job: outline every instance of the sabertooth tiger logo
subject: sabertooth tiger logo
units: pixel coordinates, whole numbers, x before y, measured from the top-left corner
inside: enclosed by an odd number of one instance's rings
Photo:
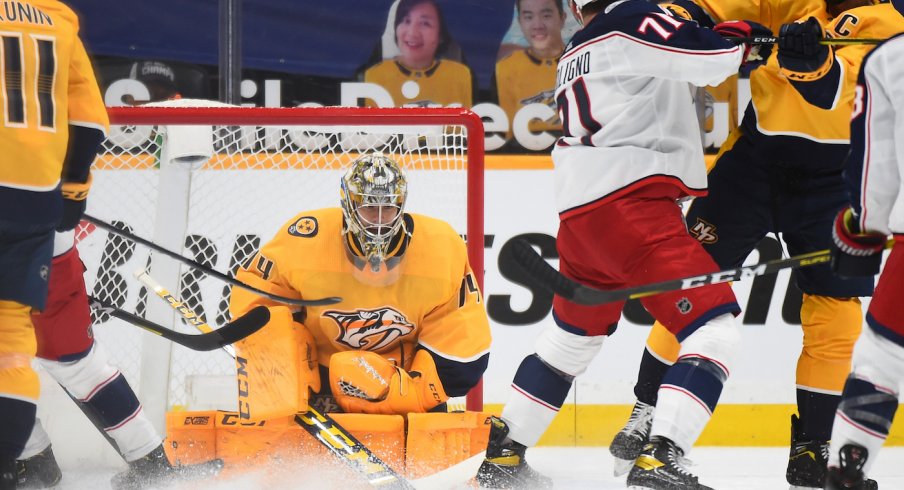
[[[696,238],[701,244],[712,244],[718,242],[718,236],[715,232],[716,226],[713,225],[698,217],[695,224],[690,229],[690,234]]]
[[[335,311],[325,311],[323,315],[332,319],[337,323],[340,329],[340,334],[336,340],[341,343],[357,350],[377,351],[391,344],[401,337],[410,333],[414,330],[414,325],[401,313],[389,306],[375,309],[358,309],[353,312]]]

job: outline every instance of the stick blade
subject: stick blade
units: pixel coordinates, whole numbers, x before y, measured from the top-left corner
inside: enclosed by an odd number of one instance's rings
[[[219,344],[213,348],[219,348],[234,343],[247,337],[261,329],[269,322],[270,316],[270,312],[268,308],[264,306],[257,306],[239,318],[220,328],[214,331],[219,334]]]

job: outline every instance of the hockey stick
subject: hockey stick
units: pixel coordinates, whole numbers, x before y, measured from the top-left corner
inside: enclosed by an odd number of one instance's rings
[[[295,414],[294,421],[316,439],[328,450],[346,464],[363,476],[370,485],[388,489],[411,490],[415,488],[406,479],[396,472],[356,438],[327,415],[321,414],[310,406],[307,412]],[[181,315],[189,323],[204,333],[212,328],[202,320],[186,305],[175,297],[144,270],[135,271],[135,277]],[[222,347],[234,360],[237,352],[231,345]]]
[[[123,310],[108,302],[89,295],[91,307],[101,312],[107,313],[117,318],[193,350],[204,351],[214,350],[231,344],[248,336],[262,328],[269,320],[269,310],[262,306],[255,308],[236,320],[216,330],[212,329],[202,334],[185,334],[177,332]]]
[[[796,268],[828,263],[831,259],[829,250],[816,251],[791,257],[694,276],[617,290],[603,290],[581,284],[563,275],[542,258],[527,241],[519,239],[511,242],[509,252],[516,263],[523,268],[526,273],[546,289],[572,302],[584,305],[595,305],[640,298],[672,291],[691,289],[707,285],[728,282],[775,273],[783,269]],[[886,244],[886,248],[890,248],[895,240],[889,240]]]
[[[312,300],[294,299],[273,294],[244,283],[218,271],[205,266],[198,262],[183,256],[154,243],[87,214],[83,214],[83,219],[103,229],[127,239],[136,242],[153,250],[201,271],[231,285],[245,289],[267,298],[281,303],[299,306],[320,306],[334,304],[343,300],[339,297],[330,297]]]
[[[841,45],[864,44],[879,44],[886,39],[864,38],[824,38],[818,43],[822,45]],[[767,44],[775,44],[779,42],[779,37],[775,36],[756,36],[752,37],[726,37],[725,39],[739,43],[758,45]]]

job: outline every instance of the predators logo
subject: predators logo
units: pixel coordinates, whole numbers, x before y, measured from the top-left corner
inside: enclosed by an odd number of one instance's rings
[[[399,338],[410,333],[414,330],[414,325],[401,313],[389,306],[370,310],[359,309],[353,312],[334,311],[325,311],[323,315],[330,318],[336,322],[341,330],[337,341],[354,349],[361,350],[378,351],[394,342]]]

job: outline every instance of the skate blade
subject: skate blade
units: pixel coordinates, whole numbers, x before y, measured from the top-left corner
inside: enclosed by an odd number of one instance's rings
[[[613,458],[613,473],[615,477],[620,477],[626,475],[630,471],[634,464],[635,460],[629,460],[618,458]]]
[[[806,486],[794,485],[790,485],[788,490],[822,490],[823,487]]]

